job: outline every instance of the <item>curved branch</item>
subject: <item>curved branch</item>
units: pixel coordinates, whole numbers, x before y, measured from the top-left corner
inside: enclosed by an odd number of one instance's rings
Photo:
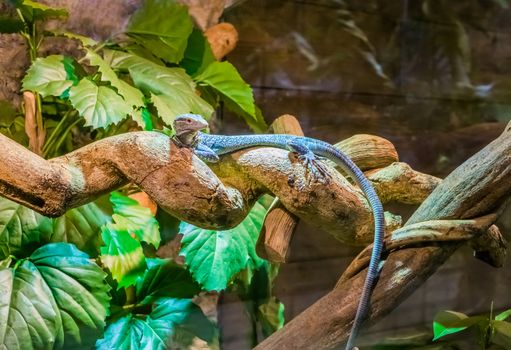
[[[405,226],[424,221],[447,219],[465,219],[484,215],[492,212],[504,202],[505,198],[511,196],[511,122],[499,137],[460,166],[443,181],[417,210]],[[346,339],[355,315],[367,268],[353,277],[341,282],[330,292],[256,347],[257,350],[270,349],[331,349],[337,347]],[[425,281],[463,243],[455,242],[447,242],[437,246],[408,248],[392,252],[386,259],[378,283],[373,293],[368,320],[372,323],[389,313]]]
[[[400,162],[396,162],[384,168],[372,170],[366,173],[383,203],[394,201],[406,204],[419,204],[423,202],[440,183],[441,179],[430,175],[413,170],[408,164]]]
[[[313,178],[305,166],[290,153],[284,150],[272,148],[249,149],[223,157],[220,163],[208,166],[192,154],[189,149],[179,148],[165,135],[157,132],[134,132],[107,138],[81,148],[64,156],[46,161],[14,142],[0,135],[5,151],[0,154],[0,176],[1,181],[0,193],[45,215],[58,216],[70,208],[82,205],[129,182],[136,184],[166,211],[178,218],[206,228],[230,228],[238,224],[245,216],[254,201],[263,193],[270,193],[279,197],[284,206],[291,212],[301,218],[314,223],[348,244],[365,244],[372,241],[372,216],[370,206],[360,190],[352,185],[335,170],[331,170],[331,179],[328,184]]]
[[[201,161],[191,154],[190,150],[177,148],[166,135],[155,132],[134,132],[107,138],[81,148],[64,156],[47,161],[0,134],[2,149],[0,153],[0,194],[48,216],[60,216],[68,209],[82,205],[131,181],[136,184],[164,209],[179,218],[212,228],[231,227],[237,225],[244,217],[249,210],[246,200],[238,190],[224,185],[216,175]]]

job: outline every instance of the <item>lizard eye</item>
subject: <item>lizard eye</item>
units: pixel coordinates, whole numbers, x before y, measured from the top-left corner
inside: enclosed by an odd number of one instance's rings
[[[187,123],[191,123],[191,120],[189,119],[186,120]]]

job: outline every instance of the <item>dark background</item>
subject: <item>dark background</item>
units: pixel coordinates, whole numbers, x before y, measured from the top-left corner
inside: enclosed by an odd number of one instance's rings
[[[278,1],[264,0],[245,2],[227,11],[222,18],[238,28],[240,39],[237,48],[227,57],[254,88],[256,100],[268,122],[283,114],[292,114],[299,119],[306,135],[334,143],[358,133],[374,134],[387,138],[396,146],[400,159],[420,171],[443,177],[499,135],[511,117],[509,91],[506,86],[511,78],[511,10],[482,1],[446,1],[448,9],[428,17],[422,12],[425,1]],[[472,315],[489,311],[492,301],[496,310],[511,308],[511,263],[497,270],[474,258],[468,246],[454,254],[445,265],[398,308],[367,331],[361,340],[376,345],[392,338],[413,337],[432,339],[432,320],[438,311],[448,309]],[[333,288],[342,271],[351,261],[359,249],[344,246],[324,232],[301,222],[292,242],[289,263],[282,265],[276,281],[275,293],[284,303],[286,320],[290,320]],[[222,329],[222,349],[250,349],[252,334],[249,318],[243,313],[244,307],[233,295],[222,298],[219,316]],[[360,53],[367,47],[344,29],[346,15],[346,10],[373,47],[373,55],[388,79],[382,78]],[[225,112],[222,133],[248,133],[244,125]],[[415,208],[411,206],[391,205],[384,209],[403,215],[404,222]],[[511,228],[511,215],[509,209],[499,225],[505,235]],[[475,341],[460,342],[461,349],[479,349]],[[458,21],[454,23],[442,12],[450,12]],[[468,50],[458,49],[460,36]],[[481,93],[489,84],[492,90],[487,94]],[[456,23],[462,24],[465,33],[460,33]]]

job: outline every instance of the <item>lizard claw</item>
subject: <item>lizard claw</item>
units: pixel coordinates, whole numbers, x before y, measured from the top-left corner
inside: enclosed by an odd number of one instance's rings
[[[326,166],[319,161],[316,156],[312,153],[307,153],[303,154],[298,154],[297,158],[304,163],[308,170],[313,176],[315,178],[321,181],[321,182],[328,183],[331,178],[331,176]]]

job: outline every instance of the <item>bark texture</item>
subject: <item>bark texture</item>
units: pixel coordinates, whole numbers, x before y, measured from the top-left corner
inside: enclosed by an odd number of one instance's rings
[[[474,218],[473,232],[486,232],[497,216],[477,217],[492,213],[497,210],[511,193],[511,122],[499,137],[460,166],[444,180],[421,205],[403,228],[433,220],[453,220]],[[256,347],[256,349],[331,349],[339,347],[346,339],[355,315],[357,305],[367,269],[349,278],[342,278],[333,290]],[[368,322],[372,323],[389,313],[436,271],[462,243],[454,241],[448,241],[432,246],[411,247],[391,252],[385,259],[380,277],[372,296]],[[419,228],[416,233],[420,235],[425,233]]]

